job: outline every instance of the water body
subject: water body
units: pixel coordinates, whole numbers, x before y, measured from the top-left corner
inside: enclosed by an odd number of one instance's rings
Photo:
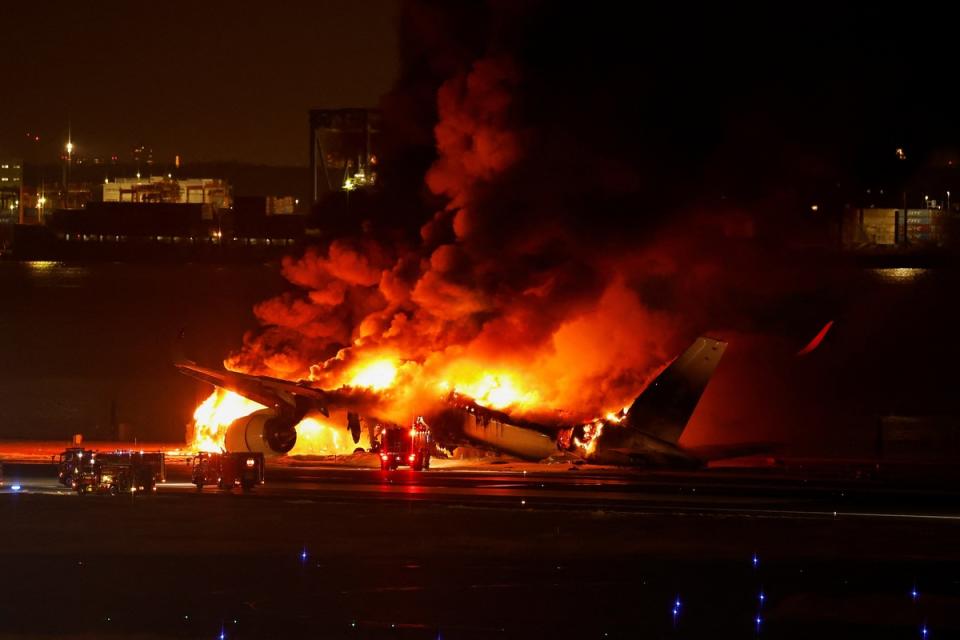
[[[130,424],[138,439],[171,440],[182,438],[187,420],[206,390],[177,372],[172,365],[172,344],[181,328],[186,328],[188,356],[213,365],[241,344],[243,332],[258,326],[252,312],[253,304],[286,289],[278,265],[141,264],[119,263],[76,265],[53,262],[0,262],[0,438],[59,438],[82,432],[89,438],[110,436],[112,403],[117,421]]]

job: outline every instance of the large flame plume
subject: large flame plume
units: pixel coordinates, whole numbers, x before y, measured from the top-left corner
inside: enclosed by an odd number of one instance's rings
[[[357,210],[364,223],[350,233],[335,233],[300,256],[285,258],[282,269],[293,289],[254,308],[262,329],[248,333],[241,348],[224,362],[230,370],[309,382],[322,389],[364,389],[373,400],[368,410],[379,418],[406,425],[452,391],[524,419],[584,426],[630,402],[663,364],[695,336],[744,321],[734,311],[767,300],[784,279],[764,257],[754,216],[734,207],[705,213],[692,203],[679,214],[649,179],[658,162],[637,162],[643,145],[621,149],[600,135],[569,139],[570,125],[617,134],[597,117],[584,127],[578,107],[597,116],[588,93],[560,94],[571,102],[526,100],[539,79],[521,60],[500,51],[485,53],[447,75],[436,91],[435,158],[422,179],[442,208],[417,219],[420,237],[413,239],[394,226],[390,211],[411,204],[381,199],[382,213]],[[650,197],[659,193],[660,208],[651,212]]]
[[[192,448],[197,451],[212,452],[219,452],[223,450],[226,429],[233,421],[266,407],[235,393],[217,387],[212,394],[198,406],[193,415],[194,423],[194,434]]]
[[[193,413],[193,439],[190,448],[195,451],[220,452],[224,450],[226,431],[232,422],[266,407],[237,394],[217,387]],[[365,430],[361,435],[359,443],[355,443],[343,427],[344,421],[338,423],[322,415],[308,415],[296,425],[297,443],[288,455],[336,455],[353,453],[358,447],[367,450],[370,446],[369,435]]]
[[[653,367],[670,353],[679,330],[676,320],[643,304],[627,275],[648,266],[649,256],[635,255],[626,260],[620,251],[604,255],[580,251],[580,237],[566,229],[542,226],[534,215],[530,227],[508,212],[491,214],[484,201],[485,189],[515,168],[527,149],[524,132],[514,126],[512,96],[522,77],[509,59],[492,57],[478,61],[470,72],[453,77],[440,88],[437,101],[440,118],[435,130],[438,158],[425,178],[430,189],[450,203],[423,226],[421,247],[410,247],[369,234],[340,238],[283,262],[283,273],[299,290],[259,304],[254,312],[266,328],[246,336],[243,348],[224,363],[231,370],[309,382],[323,389],[354,388],[375,392],[377,417],[404,424],[454,390],[492,408],[553,421],[588,421],[626,403],[648,378]],[[676,265],[656,264],[653,268],[669,273]]]

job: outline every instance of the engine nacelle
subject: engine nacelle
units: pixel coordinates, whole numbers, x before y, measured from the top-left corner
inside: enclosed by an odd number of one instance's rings
[[[224,446],[227,452],[257,452],[262,453],[266,456],[285,454],[292,450],[296,442],[297,436],[294,422],[277,416],[271,409],[263,409],[244,417],[238,418],[227,427]]]

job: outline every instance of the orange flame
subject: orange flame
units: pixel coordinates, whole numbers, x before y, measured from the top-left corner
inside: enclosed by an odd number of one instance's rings
[[[213,452],[223,451],[226,429],[233,421],[266,407],[233,392],[222,389],[218,387],[205,401],[198,406],[193,415],[194,421],[194,436],[191,448],[196,451]]]
[[[287,455],[346,455],[351,454],[358,448],[369,449],[370,445],[368,433],[364,430],[361,434],[360,442],[355,444],[346,429],[331,424],[321,415],[306,417],[296,425],[297,441],[295,446]]]
[[[349,382],[349,386],[372,389],[372,390],[379,391],[389,388],[395,383],[398,371],[397,366],[394,361],[387,359],[378,359],[363,365],[355,369]]]

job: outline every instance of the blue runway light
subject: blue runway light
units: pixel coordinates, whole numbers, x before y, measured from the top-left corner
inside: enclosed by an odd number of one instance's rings
[[[919,592],[916,586],[914,586],[911,591],[911,598],[915,601],[917,600],[919,596]]]
[[[921,638],[925,640],[928,638],[928,629],[926,625],[921,626]]]
[[[757,553],[754,553],[752,557],[752,564],[753,568],[757,568],[759,563],[759,559]]]
[[[761,589],[758,596],[759,603],[761,607],[764,605],[766,597],[764,591]]]
[[[300,555],[300,558],[302,562],[306,562],[308,555],[306,547],[304,547]]]

